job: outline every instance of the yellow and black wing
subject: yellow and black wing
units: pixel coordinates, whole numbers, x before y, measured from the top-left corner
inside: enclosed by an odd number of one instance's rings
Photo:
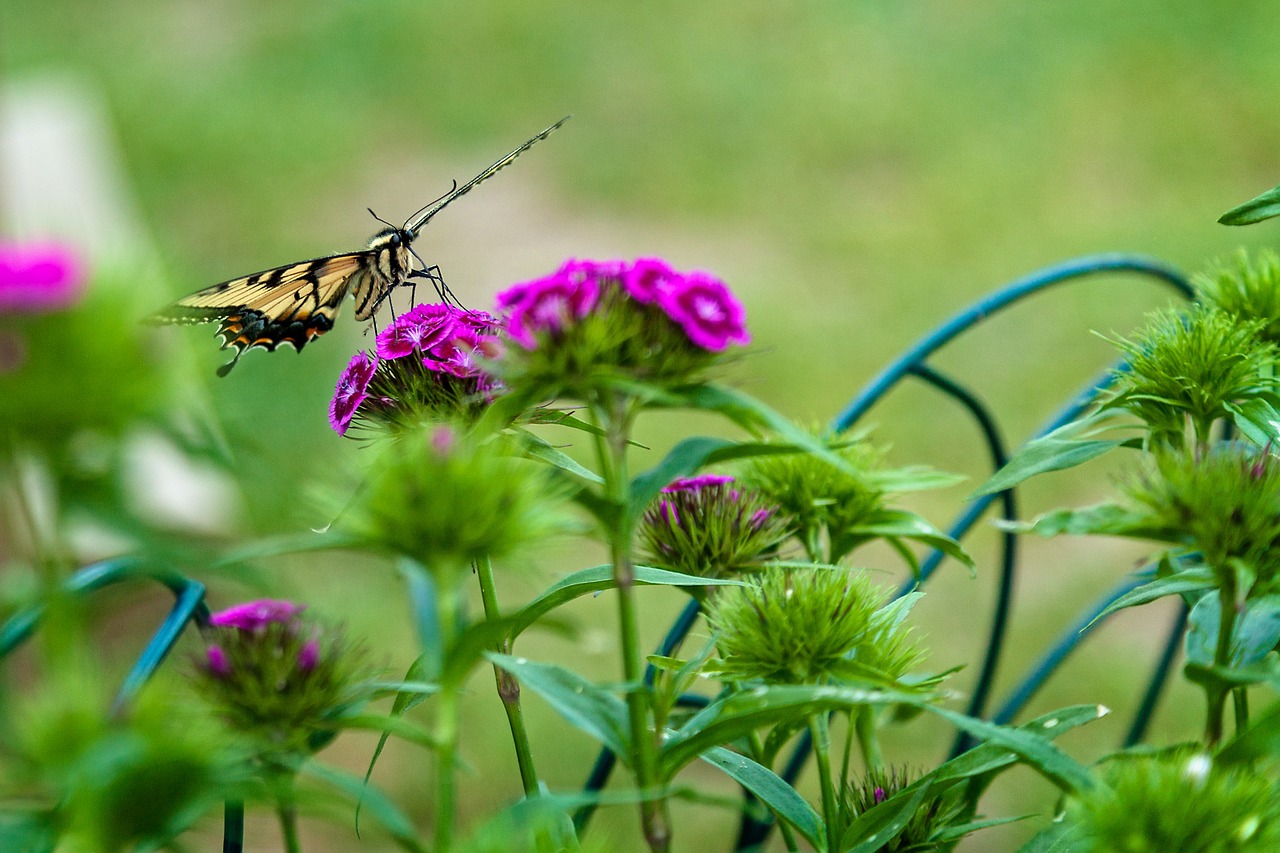
[[[323,257],[274,268],[213,285],[179,300],[151,317],[151,322],[188,324],[218,322],[222,349],[234,348],[237,356],[217,372],[226,375],[244,352],[255,347],[273,351],[281,344],[288,344],[300,351],[307,342],[331,329],[342,301],[355,283],[373,274],[373,251],[363,251]]]

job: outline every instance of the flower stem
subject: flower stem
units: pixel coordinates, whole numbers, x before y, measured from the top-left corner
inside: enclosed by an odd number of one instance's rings
[[[605,434],[598,446],[601,452],[601,464],[607,496],[617,509],[617,521],[606,530],[617,596],[621,654],[631,740],[636,753],[634,763],[637,786],[646,795],[639,805],[644,836],[651,850],[658,853],[669,850],[670,830],[665,801],[648,799],[654,795],[657,782],[657,748],[648,693],[643,682],[643,652],[641,648],[638,619],[634,596],[634,566],[631,546],[633,521],[629,517],[630,487],[626,454],[632,417],[626,398],[610,394],[601,405],[592,406],[593,412]]]
[[[832,778],[830,762],[830,735],[828,714],[823,712],[811,715],[808,722],[813,744],[815,763],[818,770],[825,831],[828,851],[836,851],[838,840],[835,836],[837,820],[837,800]]]
[[[884,763],[875,726],[875,713],[873,707],[865,705],[859,707],[855,713],[855,722],[856,734],[867,771],[883,771]]]
[[[1232,694],[1235,723],[1234,733],[1238,737],[1248,726],[1249,719],[1248,700],[1248,691],[1246,687],[1238,687],[1233,690]]]
[[[508,672],[495,664],[494,669],[497,692],[505,711],[511,733],[521,780],[526,797],[535,797],[539,792],[539,785],[530,742],[523,718],[519,682]],[[501,618],[496,595],[496,586],[491,562],[487,557],[477,561],[475,566],[486,619],[493,620]],[[504,636],[498,648],[501,654],[510,654],[513,646],[510,638]]]
[[[297,826],[297,812],[294,794],[293,778],[291,774],[282,774],[277,780],[275,787],[276,809],[281,828],[285,853],[300,853],[301,849]]]
[[[1230,658],[1230,650],[1235,618],[1235,586],[1233,576],[1228,571],[1220,580],[1220,586],[1218,591],[1220,615],[1214,662],[1219,667],[1228,667]],[[1213,746],[1219,743],[1223,738],[1225,703],[1230,689],[1218,684],[1210,684],[1205,686],[1208,705],[1205,737],[1206,745]]]
[[[451,849],[455,806],[455,775],[458,729],[458,686],[449,680],[443,680],[437,700],[434,737],[437,745],[437,782],[434,842],[434,853],[447,853]],[[451,590],[439,599],[439,616],[441,638],[448,648],[453,644],[457,633],[458,601],[459,590]]]

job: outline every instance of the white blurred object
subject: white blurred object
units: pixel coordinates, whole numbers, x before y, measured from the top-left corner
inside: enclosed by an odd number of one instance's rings
[[[62,240],[80,252],[90,267],[130,265],[153,273],[156,254],[129,189],[125,170],[106,107],[98,91],[79,78],[66,74],[9,79],[0,90],[0,235],[19,241]]]

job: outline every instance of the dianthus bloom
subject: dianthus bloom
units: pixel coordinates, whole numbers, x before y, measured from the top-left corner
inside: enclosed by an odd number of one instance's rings
[[[56,244],[20,246],[0,243],[0,313],[39,313],[68,307],[77,301],[81,293],[84,280],[83,270],[77,260],[66,248]]]
[[[330,408],[330,424],[337,433],[345,435],[353,421],[363,420],[389,425],[409,424],[424,414],[449,416],[470,411],[491,397],[499,385],[484,365],[501,354],[498,320],[487,312],[464,309],[446,304],[422,304],[403,314],[377,336],[375,354],[357,352],[340,377]]]
[[[230,627],[248,631],[259,630],[270,624],[290,622],[305,609],[305,605],[300,605],[284,600],[260,599],[231,607],[210,615],[209,624],[216,627]]]
[[[661,385],[679,385],[698,382],[725,349],[750,342],[743,308],[723,282],[705,272],[680,272],[659,258],[641,258],[634,261],[570,260],[548,276],[517,284],[498,294],[497,303],[507,336],[517,345],[502,358],[499,366],[509,386],[535,388],[544,395],[582,395],[623,378]]]
[[[329,419],[332,428],[341,435],[345,435],[356,411],[367,396],[366,392],[377,366],[378,360],[361,351],[355,354],[339,378],[335,392],[330,404]]]

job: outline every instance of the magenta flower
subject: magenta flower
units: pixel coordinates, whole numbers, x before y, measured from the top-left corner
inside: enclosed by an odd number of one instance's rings
[[[0,244],[0,313],[20,312],[39,313],[65,308],[75,303],[81,295],[84,278],[83,270],[77,260],[65,247],[55,244],[21,246]]]
[[[477,355],[491,355],[497,342],[495,338],[489,338],[469,330],[457,330],[449,339],[434,347],[423,359],[423,364],[430,370],[442,372],[461,378],[477,377],[482,373],[477,360]]]
[[[319,660],[319,645],[317,639],[310,639],[303,646],[299,652],[297,665],[300,673],[308,673],[314,670]]]
[[[624,271],[621,278],[625,290],[638,302],[645,304],[652,303],[658,299],[659,294],[683,282],[683,277],[662,260],[657,258],[639,258]]]
[[[696,492],[707,487],[727,484],[734,481],[733,476],[710,474],[705,474],[693,477],[676,479],[662,489],[663,493],[686,492]]]
[[[247,631],[257,631],[271,624],[290,622],[305,609],[305,605],[301,605],[285,600],[262,599],[240,604],[210,615],[209,625],[219,627],[231,627]]]
[[[442,304],[421,304],[397,318],[394,323],[378,335],[376,351],[379,357],[388,360],[404,357],[415,351],[424,352],[449,338],[458,326],[459,311],[450,306]]]
[[[367,389],[376,369],[378,360],[359,350],[352,358],[340,376],[330,405],[329,420],[333,429],[341,435],[345,435],[356,410],[367,397]]]
[[[534,333],[541,331],[558,332],[575,319],[586,316],[596,304],[600,291],[597,279],[587,275],[579,268],[584,262],[572,262],[579,265],[567,272],[568,265],[550,276],[516,285],[498,295],[498,305],[507,312],[507,330],[511,337],[527,349],[535,349]]]
[[[723,282],[706,273],[694,272],[687,275],[682,283],[658,292],[658,303],[667,314],[679,324],[693,343],[709,351],[716,352],[723,351],[730,343],[744,345],[751,340],[745,326],[745,311]]]
[[[225,651],[220,645],[212,644],[206,649],[206,661],[209,672],[213,675],[220,678],[225,677],[231,673],[231,664]]]

